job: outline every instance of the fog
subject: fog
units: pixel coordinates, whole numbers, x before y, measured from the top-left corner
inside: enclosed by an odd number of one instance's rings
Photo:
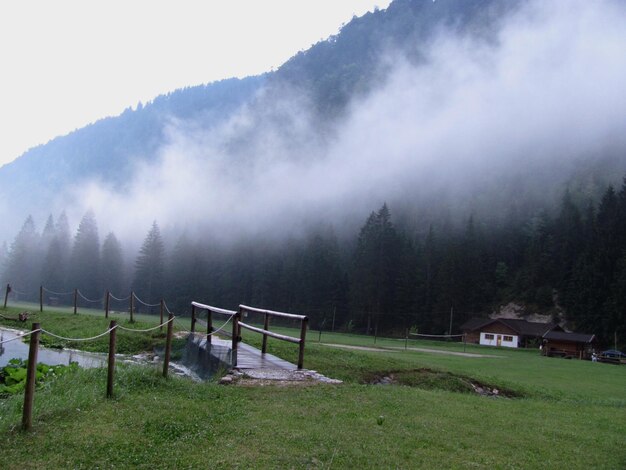
[[[62,202],[75,201],[68,213],[76,223],[89,207],[95,211],[102,233],[113,230],[120,239],[132,244],[139,244],[155,219],[166,232],[209,236],[225,241],[248,237],[298,235],[320,224],[332,224],[340,230],[358,228],[370,211],[378,209],[385,201],[398,207],[415,207],[414,217],[418,218],[438,203],[463,216],[504,210],[510,198],[548,199],[562,193],[566,181],[581,167],[609,154],[626,161],[625,123],[626,97],[626,13],[623,2],[572,0],[532,2],[504,21],[494,40],[478,39],[444,30],[424,49],[427,61],[416,64],[390,50],[380,64],[391,68],[385,81],[367,96],[351,102],[347,115],[334,124],[332,133],[322,132],[312,112],[313,104],[301,90],[281,90],[281,99],[264,92],[216,128],[204,129],[193,122],[171,121],[168,126],[168,144],[160,149],[156,163],[137,166],[129,192],[115,192],[96,180],[72,189]]]

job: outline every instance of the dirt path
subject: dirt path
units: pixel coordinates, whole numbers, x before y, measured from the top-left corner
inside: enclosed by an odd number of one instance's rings
[[[409,347],[407,350],[414,351],[432,353],[465,357],[482,358],[503,358],[504,356],[482,354],[458,352],[424,348]],[[345,345],[337,344],[321,343],[326,346],[347,349],[377,352],[393,352],[406,350],[402,347],[375,348],[371,347]]]

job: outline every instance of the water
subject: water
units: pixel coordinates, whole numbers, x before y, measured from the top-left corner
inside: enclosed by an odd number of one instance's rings
[[[72,350],[59,350],[46,348],[39,345],[37,362],[52,365],[68,365],[72,362],[77,362],[82,368],[93,368],[105,366],[107,359],[106,354],[91,353],[87,352]],[[0,344],[0,368],[6,365],[11,358],[28,359],[29,344],[18,339],[7,343]],[[12,339],[20,336],[24,333],[14,330],[0,328],[0,342]]]
[[[221,341],[216,338],[213,339],[213,344],[207,345],[206,338],[200,338],[189,335],[180,362],[197,376],[201,379],[207,379],[213,376],[220,370],[229,370],[232,366],[231,349],[227,341]]]
[[[179,352],[180,359],[169,364],[177,374],[188,376],[196,380],[207,380],[221,370],[230,369],[232,364],[231,349],[227,342],[214,339],[215,344],[207,345],[205,338],[195,338],[190,335],[184,349]],[[77,362],[80,367],[87,368],[105,367],[107,363],[107,353],[94,353],[65,349],[61,350],[44,348],[40,344],[38,352],[38,362],[50,365],[67,365],[72,362]],[[28,359],[29,344],[18,339],[0,345],[0,367],[7,365],[8,361],[13,358]],[[24,333],[16,330],[0,328],[0,342],[12,339],[20,336]],[[138,355],[119,359],[137,364],[146,365],[154,363],[148,358]]]

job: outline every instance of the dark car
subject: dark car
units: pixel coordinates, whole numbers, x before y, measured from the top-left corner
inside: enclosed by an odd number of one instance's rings
[[[621,363],[626,364],[626,354],[618,350],[610,349],[611,350],[606,350],[601,353],[599,357],[599,361],[608,363],[619,364]]]
[[[600,354],[604,357],[622,359],[626,359],[626,354],[618,350],[612,349],[604,351]]]

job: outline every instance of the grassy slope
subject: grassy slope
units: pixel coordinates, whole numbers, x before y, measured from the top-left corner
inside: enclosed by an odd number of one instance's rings
[[[305,365],[333,377],[339,377],[349,382],[341,386],[290,387],[222,387],[211,383],[196,384],[184,379],[162,380],[154,369],[118,368],[115,400],[105,400],[106,372],[102,370],[81,371],[37,391],[34,430],[31,434],[17,431],[21,415],[21,397],[0,401],[0,443],[7,468],[79,468],[139,466],[145,468],[206,467],[287,468],[593,468],[620,469],[626,467],[626,368],[587,362],[540,358],[535,351],[488,350],[504,358],[468,358],[416,352],[369,352],[334,349],[311,341],[307,347]],[[399,386],[371,386],[358,383],[372,371],[409,370],[424,367],[453,371],[526,392],[528,399],[491,399],[474,395]],[[292,345],[271,341],[270,348],[283,357],[293,359],[297,353]],[[381,425],[377,425],[378,416],[385,416]],[[65,317],[56,327],[69,322]]]

